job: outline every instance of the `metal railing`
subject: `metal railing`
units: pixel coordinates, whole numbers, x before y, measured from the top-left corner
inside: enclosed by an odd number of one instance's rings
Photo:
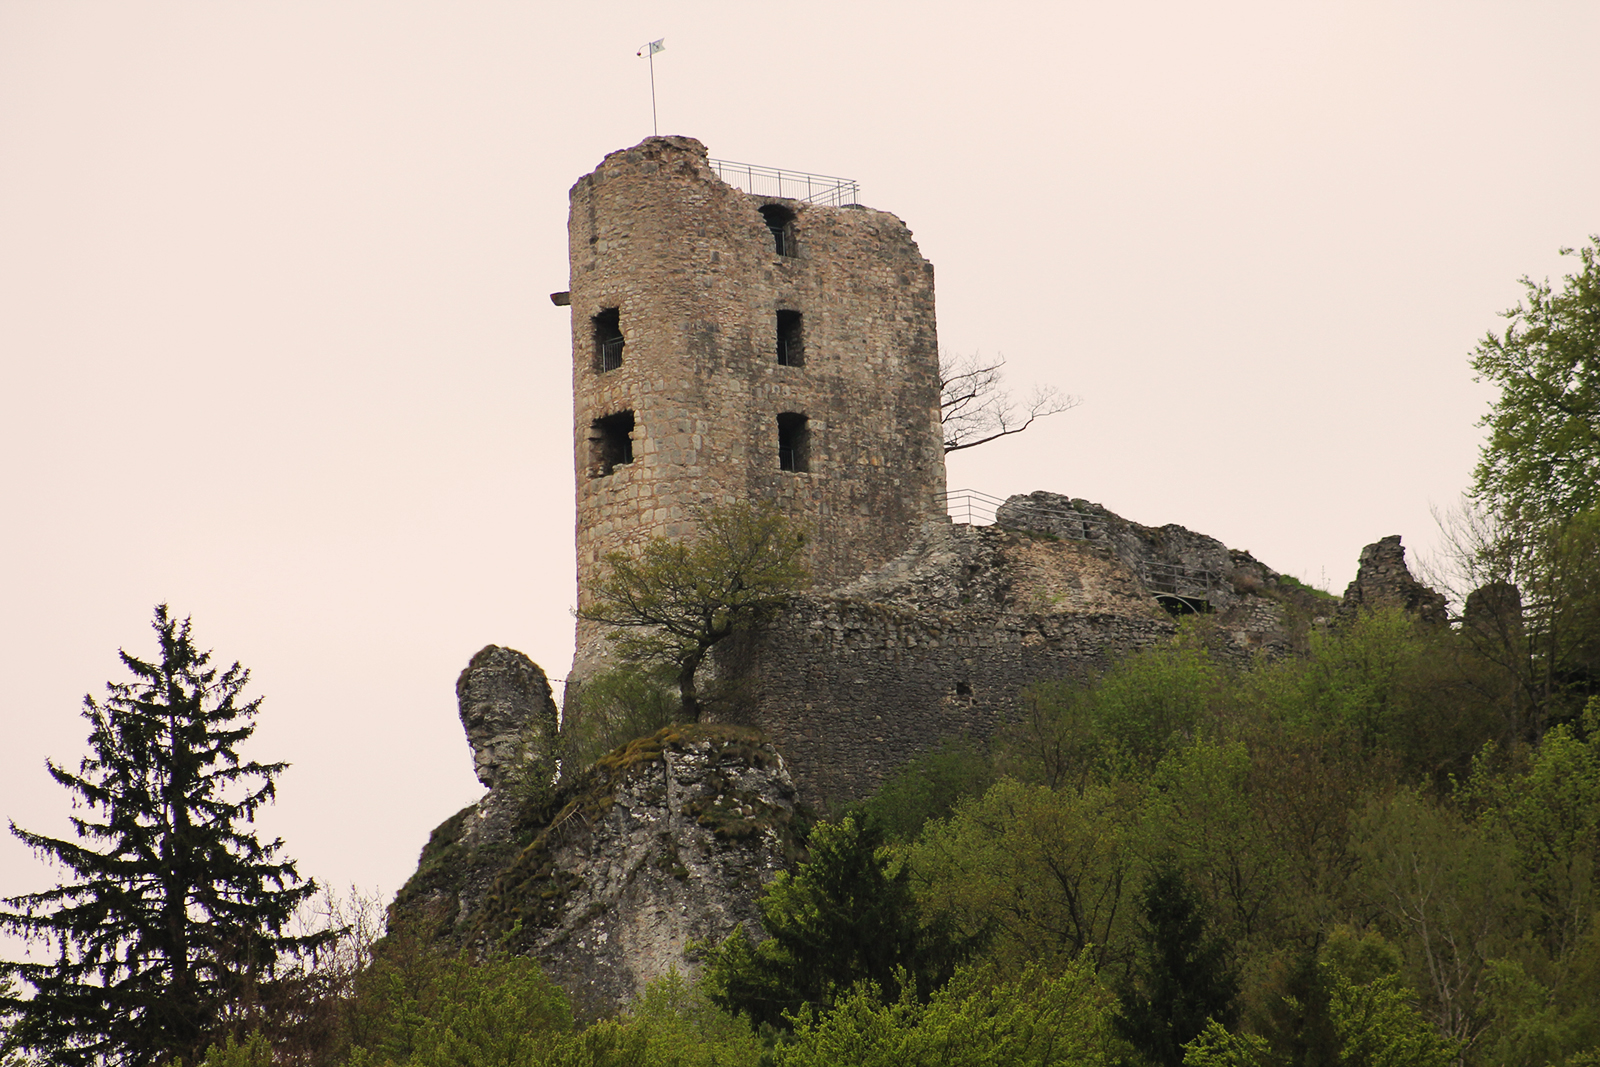
[[[1037,524],[1025,528],[1075,540],[1101,539],[1107,535],[1104,520],[1067,507],[1043,505],[1024,498],[1009,503],[1007,521],[1002,525],[1015,526],[1017,518],[1037,520]],[[946,512],[955,521],[975,525],[990,525],[999,523],[998,510],[1009,502],[975,490],[959,489],[945,493]]]
[[[994,525],[997,509],[1005,501],[974,490],[959,489],[949,491],[944,494],[946,512],[953,521],[973,525]]]
[[[1176,564],[1157,561],[1145,561],[1140,566],[1141,577],[1150,591],[1178,596],[1192,596],[1207,597],[1220,582],[1221,576],[1211,571],[1203,569],[1188,569]]]
[[[723,160],[710,159],[709,163],[720,179],[753,195],[775,197],[828,206],[842,206],[857,203],[859,195],[859,185],[855,180]]]

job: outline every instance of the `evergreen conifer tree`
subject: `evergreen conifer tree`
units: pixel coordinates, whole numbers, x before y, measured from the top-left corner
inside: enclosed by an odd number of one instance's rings
[[[0,925],[33,941],[54,943],[54,961],[0,962],[0,1012],[9,1017],[3,1052],[22,1051],[42,1062],[67,1065],[115,1064],[130,1067],[197,1059],[240,1005],[269,981],[281,956],[307,952],[334,936],[333,931],[298,937],[290,932],[291,915],[317,888],[279,855],[282,840],[260,843],[249,825],[256,810],[274,797],[273,780],[287,765],[241,760],[237,748],[251,736],[260,700],[240,697],[250,675],[236,663],[222,672],[191,642],[190,621],[173,619],[164,604],[154,612],[161,657],[150,663],[120,651],[133,680],[110,684],[103,704],[86,695],[83,715],[90,722],[89,751],[76,774],[50,763],[47,771],[74,796],[76,841],[10,829],[37,854],[71,873],[55,888],[5,900]],[[30,997],[8,986],[18,976],[33,988]]]
[[[1181,1067],[1184,1060],[1183,1046],[1200,1035],[1210,1020],[1230,1029],[1237,1021],[1238,978],[1227,958],[1227,947],[1208,932],[1204,905],[1199,893],[1175,866],[1160,867],[1146,890],[1143,902],[1145,917],[1142,933],[1146,948],[1137,984],[1123,993],[1119,1010],[1112,1020],[1117,1030],[1153,1064],[1163,1067]]]

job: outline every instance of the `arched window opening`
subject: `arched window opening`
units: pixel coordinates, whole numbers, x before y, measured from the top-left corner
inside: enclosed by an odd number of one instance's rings
[[[794,213],[781,205],[769,204],[759,209],[774,240],[776,252],[781,256],[792,257],[796,255],[794,235]]]
[[[621,368],[623,350],[625,342],[619,323],[619,308],[606,308],[593,317],[595,356],[595,370],[603,372]]]
[[[809,468],[809,433],[807,416],[800,413],[781,413],[777,416],[778,430],[780,470],[794,472],[807,472]]]
[[[616,466],[628,464],[633,461],[632,432],[636,424],[633,411],[624,411],[593,420],[589,437],[589,470],[592,478],[612,474]]]
[[[801,313],[793,310],[778,310],[777,315],[776,345],[777,363],[782,366],[800,367],[804,365],[804,350]]]

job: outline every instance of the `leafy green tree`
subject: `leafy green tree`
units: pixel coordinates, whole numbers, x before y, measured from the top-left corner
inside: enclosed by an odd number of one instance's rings
[[[688,982],[675,969],[651,983],[617,1020],[599,1022],[584,1035],[583,1050],[588,1056],[573,1057],[573,1064],[591,1062],[596,1067],[758,1067],[765,1049],[747,1020],[732,1015],[713,1004],[701,985]]]
[[[680,701],[674,685],[675,670],[668,664],[625,664],[587,677],[568,700],[568,713],[563,715],[558,745],[560,760],[568,774],[589,766],[600,756],[637,738],[648,736],[669,725],[680,715]]]
[[[1468,522],[1470,569],[1493,581],[1518,585],[1527,608],[1527,632],[1510,628],[1501,643],[1528,691],[1533,717],[1531,737],[1537,737],[1545,722],[1572,718],[1585,698],[1600,692],[1600,570],[1593,564],[1600,547],[1600,237],[1596,235],[1587,247],[1561,250],[1578,261],[1578,269],[1564,279],[1561,289],[1524,277],[1525,301],[1503,314],[1508,321],[1503,334],[1489,333],[1476,347],[1471,362],[1479,380],[1498,386],[1500,392],[1482,423],[1490,429],[1475,474],[1472,498],[1483,512]],[[1576,701],[1562,699],[1575,689]]]
[[[1157,1067],[1180,1067],[1184,1059],[1183,1046],[1196,1039],[1212,1020],[1230,1029],[1236,1021],[1239,982],[1226,945],[1209,931],[1202,897],[1175,866],[1159,868],[1146,890],[1143,901],[1145,950],[1136,982],[1124,991],[1113,1021],[1118,1033]]]
[[[1502,334],[1489,333],[1476,348],[1471,362],[1479,380],[1499,386],[1500,393],[1482,424],[1491,430],[1475,473],[1475,496],[1501,515],[1539,525],[1600,506],[1600,236],[1595,236],[1588,247],[1561,250],[1563,255],[1576,256],[1580,269],[1566,277],[1559,293],[1548,283],[1522,278],[1526,302],[1502,314],[1508,323]]]
[[[961,803],[950,819],[929,824],[909,855],[923,905],[934,913],[950,915],[967,936],[988,935],[987,956],[1012,971],[1031,961],[1052,967],[1085,954],[1100,969],[1125,970],[1131,959],[1129,901],[1137,793],[1128,785],[1091,784],[1081,791],[1057,791],[1004,778],[983,795]]]
[[[881,785],[874,794],[857,807],[862,820],[882,830],[889,839],[898,842],[912,842],[930,820],[948,818],[962,800],[981,794],[995,782],[994,767],[986,752],[963,740],[945,741],[938,748],[915,757]]]
[[[1330,1012],[1339,1041],[1339,1064],[1343,1067],[1448,1067],[1457,1062],[1459,1044],[1442,1036],[1416,1009],[1411,991],[1397,974],[1384,975],[1359,985],[1337,971],[1331,975]]]
[[[1307,1052],[1315,1056],[1315,1062],[1341,1067],[1447,1067],[1458,1062],[1458,1044],[1442,1037],[1417,1009],[1413,992],[1392,969],[1372,975],[1352,975],[1339,966],[1337,951],[1317,965],[1321,1011],[1328,1023],[1319,1048],[1292,1050],[1301,1053],[1286,1060],[1290,1063],[1305,1062]],[[1265,1036],[1230,1032],[1215,1019],[1209,1020],[1199,1036],[1184,1045],[1183,1067],[1261,1067],[1286,1061]]]
[[[808,537],[771,502],[710,508],[701,516],[697,536],[687,541],[658,535],[645,543],[637,556],[615,551],[605,558],[607,571],[595,586],[593,599],[578,610],[579,618],[619,628],[611,635],[623,657],[639,664],[670,664],[675,670],[683,719],[697,722],[702,711],[696,676],[711,648],[731,636],[764,623],[809,580],[803,557]]]
[[[705,947],[703,979],[714,1004],[748,1015],[754,1023],[788,1029],[790,1017],[806,1005],[825,1009],[858,982],[871,982],[891,999],[898,998],[905,983],[922,999],[947,980],[968,947],[942,918],[925,924],[919,917],[906,867],[893,865],[878,831],[849,817],[836,824],[818,824],[807,843],[811,857],[792,874],[779,874],[757,903],[768,938],[753,946],[740,930],[716,947]]]
[[[1490,769],[1490,752],[1475,762],[1473,775],[1461,791],[1461,799],[1477,810],[1480,825],[1500,833],[1512,851],[1518,881],[1530,899],[1534,929],[1551,959],[1565,958],[1592,923],[1597,901],[1600,854],[1600,729],[1592,732],[1587,742],[1578,740],[1568,726],[1555,726],[1529,756],[1525,770],[1497,776]]]
[[[911,996],[907,984],[900,997],[886,1002],[872,985],[858,986],[827,1015],[803,1014],[793,1040],[776,1048],[777,1067],[1100,1067],[1111,1062],[1108,999],[1087,959],[1079,959],[1058,972],[1031,965],[1013,979],[1000,981],[980,970],[963,968],[924,1005]]]
[[[1242,742],[1220,743],[1203,734],[1191,744],[1168,755],[1156,768],[1145,806],[1144,831],[1148,853],[1169,856],[1208,902],[1218,923],[1237,944],[1279,933],[1278,912],[1284,908],[1288,855],[1269,834],[1269,825],[1258,815],[1261,807],[1271,806],[1271,799],[1255,797],[1250,755]]]
[[[1488,988],[1492,960],[1503,958],[1523,934],[1524,890],[1515,877],[1513,856],[1506,842],[1416,791],[1401,788],[1390,797],[1374,801],[1361,818],[1358,845],[1370,901],[1384,920],[1385,928],[1403,948],[1412,984],[1423,994],[1423,1012],[1444,1037],[1469,1050],[1489,1023]]]
[[[1025,781],[1044,785],[1051,789],[1085,789],[1091,780],[1105,770],[1108,741],[1097,718],[1095,685],[1077,680],[1050,680],[1033,683],[1021,692],[1019,714],[1000,728],[996,762],[1007,774]]]
[[[464,956],[438,957],[418,969],[384,968],[374,979],[365,1041],[354,1049],[348,1067],[399,1065],[406,1067],[534,1067],[573,1043],[572,1014],[566,995],[545,976],[535,961],[528,958],[497,955],[476,963]]]
[[[71,879],[51,889],[6,900],[0,923],[14,933],[58,947],[55,961],[0,964],[0,978],[17,975],[33,988],[31,997],[4,996],[0,1008],[12,1016],[7,1045],[68,1066],[110,1063],[140,1066],[200,1054],[222,1025],[226,1014],[254,985],[270,980],[283,955],[303,954],[337,935],[334,931],[298,936],[288,932],[293,913],[317,888],[299,879],[294,864],[279,857],[281,841],[261,843],[248,825],[258,809],[274,797],[273,780],[287,765],[241,759],[238,749],[251,736],[260,701],[241,697],[250,675],[237,664],[221,671],[193,644],[189,621],[173,619],[164,605],[154,611],[160,658],[151,662],[120,652],[133,681],[109,684],[104,704],[85,697],[90,752],[75,773],[49,763],[49,775],[74,795],[76,841],[10,828],[31,849],[71,872]]]

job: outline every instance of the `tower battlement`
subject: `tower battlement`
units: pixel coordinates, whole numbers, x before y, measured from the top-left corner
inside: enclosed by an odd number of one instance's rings
[[[813,532],[808,563],[819,588],[849,581],[905,551],[923,522],[942,517],[945,486],[933,272],[903,222],[884,211],[749,194],[720,179],[700,142],[687,137],[656,137],[612,154],[571,188],[569,226],[579,607],[587,605],[605,556],[656,535],[690,536],[698,507],[771,500]],[[586,675],[603,648],[599,628],[580,621],[575,674]]]

